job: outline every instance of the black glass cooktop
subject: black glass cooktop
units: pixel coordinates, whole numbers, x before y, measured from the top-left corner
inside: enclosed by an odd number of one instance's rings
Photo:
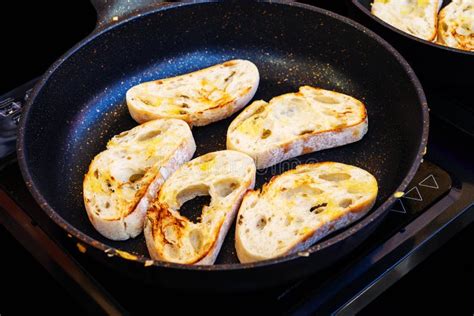
[[[340,311],[353,312],[360,309],[415,266],[451,236],[471,222],[474,217],[473,203],[474,189],[471,161],[464,159],[462,143],[472,142],[471,136],[433,116],[430,141],[426,158],[403,196],[393,206],[388,216],[367,241],[334,266],[311,277],[278,287],[254,292],[223,294],[217,289],[212,295],[224,303],[233,304],[235,312],[245,312],[250,304],[256,310],[279,312],[329,312]],[[64,287],[80,300],[86,308],[92,311],[104,311],[136,312],[140,310],[144,300],[153,300],[159,297],[161,302],[171,302],[179,296],[189,303],[180,306],[181,311],[197,311],[207,309],[202,303],[210,293],[182,292],[141,284],[125,275],[106,269],[87,255],[77,242],[49,220],[30,195],[22,179],[13,153],[2,159],[0,174],[0,193],[1,221]],[[28,84],[0,99],[4,108],[9,109],[8,101],[18,108],[30,88]],[[17,113],[9,113],[13,127]],[[242,304],[235,304],[237,299]]]

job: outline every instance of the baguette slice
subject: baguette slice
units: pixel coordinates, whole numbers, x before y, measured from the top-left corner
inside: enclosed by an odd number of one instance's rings
[[[265,168],[287,159],[308,153],[351,143],[359,140],[366,134],[368,127],[368,120],[364,104],[356,99],[343,94],[308,86],[302,86],[297,93],[290,93],[275,97],[268,103],[264,101],[255,101],[238,115],[230,125],[227,134],[227,148],[247,153],[255,160],[257,169]]]
[[[175,77],[142,83],[129,89],[126,95],[126,99],[129,111],[134,120],[140,123],[159,118],[173,118],[182,119],[192,126],[202,126],[226,118],[242,108],[251,100],[257,89],[259,82],[259,73],[257,67],[248,60],[232,60],[204,69]]]
[[[234,219],[244,193],[249,189],[253,188],[255,180],[255,166],[253,160],[247,155],[233,151],[218,151],[201,156],[185,164],[169,178],[162,187],[155,202],[148,209],[144,232],[149,253],[153,259],[186,264],[196,264],[205,265],[214,263],[228,230]],[[209,205],[203,207],[199,222],[194,223],[179,213],[180,207],[187,201],[201,195],[210,195],[211,201]]]
[[[89,218],[96,230],[106,237],[113,240],[125,240],[131,237],[135,237],[142,232],[144,219],[149,202],[155,197],[164,180],[182,164],[191,159],[196,147],[190,128],[184,121],[173,119],[164,119],[149,122],[115,136],[107,143],[107,149],[96,156],[91,163],[83,183],[83,194],[86,210]]]
[[[442,9],[439,15],[438,43],[455,48],[471,51],[474,51],[474,0],[454,0],[443,9]]]
[[[294,169],[273,178],[263,186],[262,190],[250,191],[245,195],[238,214],[235,237],[235,244],[239,260],[243,263],[264,260],[293,253],[304,250],[322,238],[335,231],[350,224],[365,215],[372,207],[375,201],[378,189],[376,180],[371,174],[364,170],[353,166],[334,162],[321,163],[300,165]]]
[[[441,4],[439,0],[375,0],[372,4],[372,14],[373,14],[387,23],[405,32],[428,41],[432,41],[436,38],[437,28],[438,12]]]

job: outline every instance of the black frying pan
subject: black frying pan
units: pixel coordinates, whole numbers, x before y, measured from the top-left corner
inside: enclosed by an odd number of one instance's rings
[[[34,197],[49,216],[67,232],[87,247],[87,252],[111,267],[143,280],[179,288],[244,289],[274,285],[313,273],[331,264],[354,249],[375,229],[395,200],[394,192],[404,190],[420,164],[426,144],[428,131],[428,111],[422,88],[410,67],[396,51],[378,36],[350,20],[320,9],[303,4],[274,2],[206,2],[155,7],[134,16],[111,18],[116,12],[102,11],[102,16],[119,22],[99,29],[68,52],[51,67],[36,87],[26,107],[19,131],[18,157],[25,180]],[[143,267],[148,257],[143,236],[120,243],[108,240],[94,230],[86,215],[82,200],[82,180],[92,158],[105,148],[106,141],[114,135],[136,125],[128,113],[124,101],[125,92],[132,86],[144,81],[181,74],[233,58],[242,58],[252,60],[260,69],[261,83],[255,98],[268,100],[273,96],[292,91],[305,84],[337,90],[365,101],[368,112],[370,131],[360,142],[303,156],[292,161],[296,163],[312,161],[338,161],[362,167],[375,175],[379,183],[379,194],[373,210],[356,224],[329,237],[308,250],[309,256],[293,255],[253,264],[239,264],[234,251],[233,230],[229,232],[215,266],[189,266],[155,261],[152,266]],[[225,148],[225,134],[233,117],[204,127],[192,129],[198,148],[195,156]],[[257,176],[257,187],[282,170],[277,167],[275,172],[267,171]],[[137,258],[124,255],[123,251],[134,254]]]
[[[348,3],[350,16],[372,29],[394,46],[407,60],[413,68],[423,84],[428,83],[436,89],[440,87],[453,87],[460,90],[471,89],[474,87],[474,82],[472,75],[474,72],[474,52],[457,49],[429,42],[416,37],[402,31],[394,27],[371,14],[371,4],[374,0],[346,0]],[[451,2],[451,0],[443,0],[443,8]]]

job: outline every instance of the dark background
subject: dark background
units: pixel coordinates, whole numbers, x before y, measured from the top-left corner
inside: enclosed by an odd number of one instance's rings
[[[0,67],[1,71],[0,84],[0,94],[42,74],[48,67],[56,59],[93,30],[95,22],[95,12],[87,0],[74,0],[70,1],[33,1],[27,2],[13,1],[8,4],[8,8],[2,7],[2,15],[0,19]],[[474,225],[471,225],[366,308],[362,314],[385,314],[396,315],[408,313],[443,313],[472,315],[474,308],[474,266],[471,253],[474,239]],[[82,310],[34,260],[4,228],[0,225],[0,242],[2,249],[0,260],[0,283],[3,293],[0,297],[0,315],[23,314],[34,308],[36,314],[64,312],[63,306],[69,306],[68,314],[83,314]],[[335,8],[341,5],[342,0],[319,0],[318,4]],[[25,301],[18,305],[17,301]]]

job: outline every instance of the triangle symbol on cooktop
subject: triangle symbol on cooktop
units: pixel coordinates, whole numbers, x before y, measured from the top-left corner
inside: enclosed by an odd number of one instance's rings
[[[406,214],[407,212],[405,207],[401,199],[397,199],[392,206],[391,211],[399,213]]]
[[[404,194],[403,198],[418,201],[423,201],[422,197],[418,188],[415,186]]]
[[[435,189],[439,189],[439,186],[435,178],[432,174],[430,174],[423,180],[418,184],[421,186],[422,186]]]

